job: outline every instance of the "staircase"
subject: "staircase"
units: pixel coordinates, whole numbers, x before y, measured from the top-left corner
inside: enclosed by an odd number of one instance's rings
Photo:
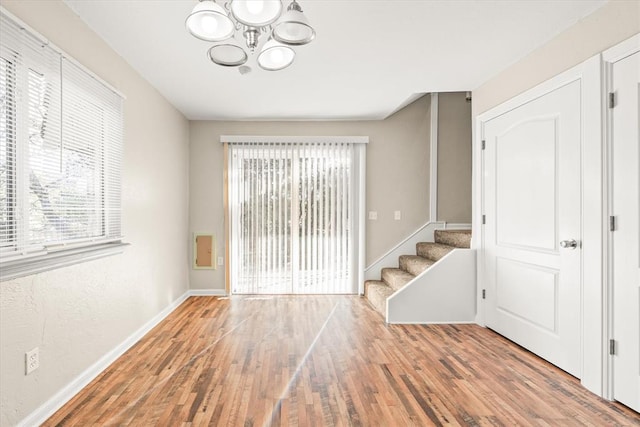
[[[383,268],[381,272],[381,280],[365,280],[365,296],[373,307],[384,316],[386,316],[387,298],[403,287],[454,249],[459,248],[470,248],[471,230],[435,230],[434,235],[435,242],[422,242],[416,244],[416,255],[400,255],[399,260],[399,268]]]

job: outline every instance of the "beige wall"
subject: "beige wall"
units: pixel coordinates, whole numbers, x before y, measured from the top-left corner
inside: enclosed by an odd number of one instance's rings
[[[472,136],[471,103],[466,101],[466,92],[452,92],[438,94],[438,167],[437,220],[448,222],[470,224],[471,218],[472,158],[471,142]]]
[[[608,3],[521,60],[500,73],[473,91],[473,112],[475,116],[564,71],[632,36],[640,31],[640,0],[613,0]]]
[[[131,244],[123,254],[6,282],[0,283],[0,425],[10,426],[27,416],[91,365],[188,290],[188,152],[189,122],[84,24],[63,2],[53,1],[3,1],[2,5],[126,95],[125,108],[125,147],[123,189],[123,229],[125,240]],[[40,368],[29,376],[24,376],[24,352],[35,347],[40,348]]]
[[[573,67],[640,32],[640,2],[613,0],[528,55],[473,91],[473,111],[474,117],[555,76]],[[583,374],[580,380],[585,387],[597,394],[604,394],[607,388],[603,381],[602,369],[606,367],[603,357],[602,333],[607,327],[601,312],[604,285],[601,279],[602,268],[601,261],[602,237],[599,231],[602,223],[603,200],[601,192],[602,177],[600,173],[602,163],[599,131],[595,133],[596,144],[592,144],[593,138],[585,138],[582,163],[585,168],[582,174],[584,188],[585,213],[583,221],[585,248],[584,259],[588,268],[583,285],[582,306],[589,315],[582,319],[585,332],[582,337],[583,353]],[[480,159],[476,157],[474,181],[474,212],[479,213],[482,204],[481,191]],[[600,128],[599,118],[590,121],[587,129]],[[587,118],[593,109],[589,104],[585,109]],[[475,226],[480,227],[479,215],[475,214]],[[599,103],[587,97],[585,101]]]
[[[366,265],[368,265],[409,234],[428,221],[429,197],[429,97],[425,96],[383,121],[331,122],[231,122],[201,121],[191,122],[190,178],[191,182],[190,206],[191,232],[212,232],[217,236],[217,253],[224,254],[223,167],[223,151],[219,135],[291,135],[295,136],[334,135],[362,135],[371,137],[367,148],[366,211],[374,210],[378,212],[378,221],[367,221]],[[191,289],[224,289],[224,269],[220,267],[217,271],[203,270],[191,270]],[[402,211],[402,219],[396,222],[392,216],[395,210]]]

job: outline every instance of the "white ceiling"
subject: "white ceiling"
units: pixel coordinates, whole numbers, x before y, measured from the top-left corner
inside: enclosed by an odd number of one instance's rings
[[[298,0],[317,34],[313,43],[298,48],[295,63],[283,71],[267,72],[250,62],[253,71],[242,76],[237,69],[217,66],[208,59],[206,52],[212,44],[196,39],[186,32],[184,22],[197,0],[64,0],[72,9],[117,52],[189,119],[230,120],[382,119],[424,93],[472,90],[582,18],[603,5],[607,0],[415,0],[411,1],[355,0]]]

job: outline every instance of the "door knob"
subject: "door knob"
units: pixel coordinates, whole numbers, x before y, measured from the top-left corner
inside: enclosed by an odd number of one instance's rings
[[[568,240],[564,240],[560,242],[560,246],[563,248],[573,249],[577,248],[578,244],[578,243],[576,240],[572,239]]]

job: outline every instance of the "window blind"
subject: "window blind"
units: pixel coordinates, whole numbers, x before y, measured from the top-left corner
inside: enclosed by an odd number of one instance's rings
[[[57,159],[50,154],[59,151],[61,130],[61,90],[60,55],[2,15],[0,58],[0,99],[2,100],[0,122],[0,242],[2,255],[33,252],[41,249],[44,242],[42,221],[50,212],[46,204],[39,203],[38,198],[45,189],[39,182],[41,178],[52,180],[51,171],[56,167]]]
[[[71,247],[87,246],[120,239],[122,133],[123,129],[122,100],[119,95],[3,13],[0,19],[0,261],[5,262],[26,259]]]
[[[229,193],[231,226],[231,291],[237,294],[348,294],[357,292],[355,268],[356,262],[354,247],[354,204],[358,199],[353,197],[357,180],[354,165],[357,160],[355,144],[345,143],[235,143],[230,145]]]
[[[67,187],[64,196],[60,198],[58,208],[65,213],[68,220],[60,230],[60,237],[62,241],[100,237],[111,239],[121,237],[121,180],[122,136],[122,100],[120,96],[103,85],[71,62],[63,60],[62,65],[63,84],[62,89],[62,168],[61,173]]]

